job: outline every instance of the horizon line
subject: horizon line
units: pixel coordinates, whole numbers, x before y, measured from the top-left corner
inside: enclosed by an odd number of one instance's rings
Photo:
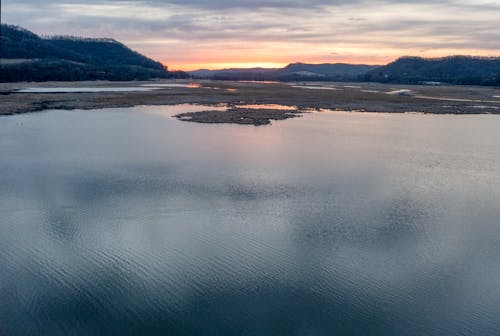
[[[158,61],[172,71],[180,71],[189,72],[201,70],[215,71],[219,70],[258,69],[268,70],[281,69],[289,65],[296,64],[308,64],[312,65],[335,64],[355,65],[378,66],[384,66],[394,62],[400,59],[409,58],[419,58],[427,60],[442,60],[455,57],[465,57],[481,59],[492,59],[490,60],[500,59],[500,55],[481,55],[459,54],[450,54],[452,55],[442,56],[428,57],[412,55],[404,55],[393,58],[387,62],[374,63],[368,62],[359,62],[355,61],[351,62],[346,61],[330,62],[307,62],[303,61],[281,62],[232,62],[198,63],[192,66],[187,63],[185,67],[178,65],[171,65],[164,61]]]

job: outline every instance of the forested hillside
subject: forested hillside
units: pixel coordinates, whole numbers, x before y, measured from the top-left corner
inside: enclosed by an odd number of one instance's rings
[[[15,26],[1,24],[1,47],[0,51],[1,65],[1,71],[0,80],[4,82],[21,81],[50,81],[107,80],[145,80],[155,78],[167,78],[172,76],[162,64],[154,61],[130,49],[123,44],[113,39],[98,39],[74,37],[57,37],[43,38],[25,29]]]

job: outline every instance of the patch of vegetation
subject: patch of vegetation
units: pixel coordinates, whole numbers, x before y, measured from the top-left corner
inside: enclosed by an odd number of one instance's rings
[[[440,82],[461,85],[473,85],[496,86],[500,85],[500,57],[482,57],[460,56],[429,59],[417,57],[403,57],[385,66],[369,71],[366,75],[361,77],[362,80],[386,83],[394,83],[417,84],[428,82]]]

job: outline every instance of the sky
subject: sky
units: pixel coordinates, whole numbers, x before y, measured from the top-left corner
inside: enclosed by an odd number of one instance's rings
[[[114,0],[103,1],[91,0],[1,0],[1,23],[16,24],[42,35],[70,35],[115,38],[135,50],[163,63],[173,70],[215,69],[233,67],[280,67],[292,62],[325,63],[346,62],[350,63],[385,64],[401,56],[439,57],[449,55],[466,55],[500,56],[500,0],[395,1],[391,0],[370,1],[360,0],[242,0],[238,1],[224,0],[138,0],[134,1]]]

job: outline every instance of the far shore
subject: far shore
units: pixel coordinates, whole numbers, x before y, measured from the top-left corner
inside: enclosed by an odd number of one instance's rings
[[[305,111],[326,109],[344,111],[399,113],[414,112],[437,114],[500,114],[500,88],[467,86],[425,86],[369,83],[274,83],[182,80],[176,81],[121,82],[55,82],[33,83],[0,83],[0,115],[8,115],[54,109],[97,109],[117,107],[129,107],[141,105],[170,105],[187,103],[208,105],[223,104],[230,106],[228,112],[204,112],[181,116],[180,120],[208,123],[235,123],[259,125],[267,124],[272,120],[279,120],[298,116]],[[155,88],[150,90],[116,92],[22,93],[17,91],[28,88]],[[235,106],[247,104],[275,104],[295,107],[293,111],[271,109],[242,109]]]

